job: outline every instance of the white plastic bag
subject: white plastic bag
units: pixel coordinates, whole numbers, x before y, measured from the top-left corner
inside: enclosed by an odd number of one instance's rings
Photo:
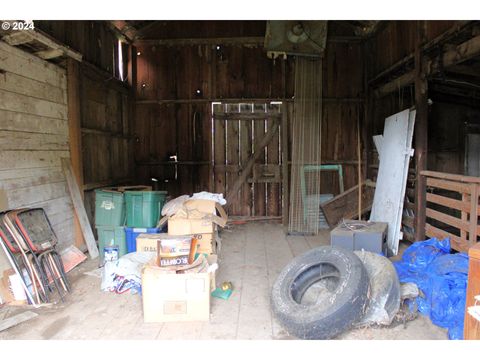
[[[191,198],[191,199],[206,200],[212,200],[218,203],[222,206],[226,204],[226,200],[224,198],[222,193],[213,193],[202,191],[204,192],[194,193]]]

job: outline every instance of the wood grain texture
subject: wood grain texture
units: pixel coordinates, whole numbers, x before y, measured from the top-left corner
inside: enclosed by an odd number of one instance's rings
[[[19,49],[11,47],[0,41],[0,69],[5,71],[0,77],[0,161],[2,165],[0,171],[0,187],[6,190],[10,208],[27,207],[43,207],[46,212],[59,239],[59,248],[73,244],[73,211],[66,187],[65,177],[61,170],[60,157],[70,158],[68,133],[67,110],[66,73],[64,69],[40,59]],[[0,271],[10,267],[4,256],[0,253]]]
[[[255,121],[253,127],[254,127],[253,154],[255,157],[254,164],[257,165],[265,164],[266,154],[266,150],[260,143],[261,139],[265,139],[265,120],[261,121]],[[254,183],[254,207],[253,212],[254,216],[266,216],[266,184],[262,183]],[[274,129],[274,130],[278,129],[278,122],[276,122],[276,127],[272,127],[271,130]],[[270,140],[273,141],[273,135]],[[247,171],[245,167],[244,172]]]
[[[266,202],[267,206],[266,213],[267,216],[277,216],[281,214],[281,197],[280,190],[281,186],[280,179],[275,182],[266,184],[267,189],[267,197]],[[282,129],[281,124],[277,135],[273,137],[272,141],[268,144],[267,149],[267,159],[266,163],[273,166],[278,166],[279,173],[280,175],[280,150],[281,152],[280,143],[281,133]],[[267,133],[272,127],[272,122],[268,120],[266,121],[267,129]],[[281,116],[281,113],[278,114]]]
[[[70,196],[72,200],[75,211],[75,214],[79,221],[86,244],[91,258],[94,259],[98,257],[99,253],[95,238],[94,237],[92,231],[84,205],[81,197],[80,188],[79,188],[72,170],[71,164],[69,158],[62,158],[62,168],[64,172],[69,190]]]
[[[358,201],[359,197],[358,184],[342,193],[320,205],[327,221],[330,227],[334,227],[343,219],[351,219],[358,218]],[[374,185],[369,182],[362,184],[362,190],[361,194],[362,198],[362,214],[371,209],[375,190]]]
[[[0,321],[0,332],[24,322],[34,318],[38,316],[38,314],[31,311],[26,311],[21,313]]]
[[[80,66],[78,62],[70,58],[67,61],[67,78],[68,100],[68,114],[69,136],[69,140],[70,160],[72,164],[72,169],[77,182],[82,190],[84,184],[82,144],[81,133],[81,97],[80,99],[81,89]],[[76,217],[74,223],[74,231],[75,245],[79,247],[85,244],[81,229],[81,226]],[[80,194],[82,199],[84,199],[84,193],[83,190]]]
[[[234,46],[230,44],[211,45],[191,43],[187,44],[156,45],[148,44],[138,44],[136,94],[137,98],[135,132],[138,137],[134,145],[136,157],[139,181],[144,182],[154,175],[160,178],[163,186],[174,196],[197,191],[200,182],[203,190],[225,193],[227,175],[223,169],[214,170],[215,182],[207,189],[208,166],[198,164],[178,165],[179,178],[174,182],[171,177],[171,164],[146,164],[164,161],[171,154],[182,153],[178,160],[200,162],[214,160],[215,165],[225,165],[218,162],[223,155],[212,153],[212,141],[217,144],[217,138],[225,137],[225,129],[218,125],[220,121],[214,120],[213,129],[219,129],[220,133],[212,132],[211,111],[212,101],[227,102],[233,98],[238,103],[281,101],[291,102],[293,95],[293,82],[295,70],[295,59],[269,59],[261,47]],[[322,158],[352,161],[356,159],[355,134],[351,125],[363,111],[363,70],[362,47],[361,43],[329,43],[325,54],[323,86],[325,97],[334,101],[325,101],[323,124]],[[242,21],[229,28],[227,21],[220,25],[211,21],[203,23],[171,22],[169,30],[159,24],[148,33],[176,33],[172,38],[179,38],[193,29],[200,31],[206,39],[221,29],[223,33],[222,37],[235,33],[239,37],[244,32],[259,31],[258,26],[264,26],[265,22],[255,22],[255,25]],[[254,184],[257,188],[257,213],[281,213],[281,205],[275,201],[284,190],[277,189],[277,185]],[[201,156],[195,156],[198,152],[192,137],[195,110],[204,123],[202,138],[205,146]],[[357,185],[356,165],[344,164],[345,188]],[[334,175],[328,174],[322,180],[322,192],[337,194],[339,190]],[[242,188],[240,205],[244,216],[248,215],[250,196],[247,186]],[[239,153],[242,158],[243,144],[248,145],[242,134],[242,129],[248,132],[248,115],[242,115],[240,130]],[[273,158],[275,144],[266,151]],[[348,98],[354,101],[337,101],[338,98]],[[353,57],[356,62],[354,67],[350,61]],[[188,158],[192,153],[195,158]],[[268,206],[260,204],[268,202]]]
[[[46,134],[61,135],[65,137],[68,133],[68,122],[63,119],[55,119],[13,111],[0,110],[0,130],[18,131],[21,132]]]
[[[480,340],[480,321],[472,317],[467,311],[468,307],[474,305],[475,301],[474,296],[480,295],[480,245],[476,245],[469,250],[469,266],[467,290],[466,301],[466,307],[464,323],[464,339],[469,340]]]
[[[67,120],[67,109],[66,105],[31,97],[27,95],[20,94],[3,90],[0,90],[0,109],[9,111],[13,111],[23,113],[58,119]]]
[[[0,41],[0,56],[2,68],[4,70],[36,81],[43,82],[55,87],[66,89],[66,75],[64,70],[53,64],[47,62],[31,54],[14,47],[10,46],[2,41]]]

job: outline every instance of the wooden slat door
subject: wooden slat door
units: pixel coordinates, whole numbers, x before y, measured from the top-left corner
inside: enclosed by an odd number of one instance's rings
[[[281,162],[280,129],[275,133],[267,146],[260,147],[260,143],[265,137],[269,130],[273,129],[273,121],[280,121],[282,104],[252,103],[231,104],[215,103],[212,106],[213,121],[212,119],[213,142],[212,147],[214,163],[214,174],[215,192],[223,193],[225,198],[229,197],[230,192],[255,152],[260,152],[251,171],[227,207],[230,216],[254,217],[281,216],[282,201],[281,194]]]

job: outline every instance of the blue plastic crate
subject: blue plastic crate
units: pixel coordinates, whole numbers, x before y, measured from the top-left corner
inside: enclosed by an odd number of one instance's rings
[[[135,252],[136,250],[136,239],[140,234],[145,233],[158,233],[162,232],[161,229],[157,228],[133,228],[125,227],[126,241],[127,249],[127,253]]]

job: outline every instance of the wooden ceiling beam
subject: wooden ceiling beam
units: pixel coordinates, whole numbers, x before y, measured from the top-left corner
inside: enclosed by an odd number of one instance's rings
[[[31,42],[33,40],[31,36],[30,35],[30,30],[26,31],[16,31],[2,37],[2,40],[8,44],[12,46],[16,46]]]
[[[75,51],[52,38],[40,30],[36,29],[34,30],[16,31],[2,37],[2,40],[9,44],[13,46],[20,45],[36,41],[36,42],[40,43],[49,49],[41,52],[40,51],[40,55],[57,57],[60,56],[65,56],[70,57],[78,61],[82,61],[82,56],[79,52]],[[47,51],[55,51],[48,54]],[[59,54],[61,51],[60,55],[52,56],[55,54]]]
[[[137,37],[137,34],[138,30],[127,22],[128,21],[120,20],[109,20],[111,21],[107,21],[107,23],[112,30],[116,34],[119,39],[123,41],[128,43],[132,43]]]
[[[181,46],[204,45],[224,45],[263,46],[265,39],[264,37],[230,37],[226,38],[192,38],[170,39],[137,39],[134,43],[135,46]],[[335,36],[327,39],[327,42],[332,43],[350,43],[363,41],[362,37],[344,36]]]
[[[137,46],[177,46],[200,45],[256,45],[256,46],[264,44],[264,37],[227,37],[225,38],[194,38],[172,39],[140,39],[135,41],[133,45]]]
[[[50,50],[45,50],[36,52],[35,55],[45,60],[47,60],[63,56],[64,54],[64,52],[60,49],[54,49]]]
[[[444,52],[440,55],[426,61],[426,75],[429,76],[441,72],[459,64],[477,57],[480,57],[480,35],[472,38]],[[413,83],[415,74],[415,69],[414,69],[387,83],[382,85],[373,92],[376,97],[381,97],[398,89]]]
[[[457,21],[456,24],[438,36],[424,44],[421,51],[428,53],[432,51],[432,49],[438,49],[439,46],[443,46],[445,51],[447,48],[447,42],[454,38],[459,34],[464,32],[469,28],[476,25],[474,21]],[[408,70],[410,70],[413,63],[414,54],[413,52],[408,55],[374,76],[368,80],[369,85],[376,86],[381,85],[380,81],[386,79],[395,73],[404,73]],[[375,31],[379,31],[382,26],[385,26],[386,22],[380,22],[380,24]],[[472,34],[476,36],[480,34]]]

